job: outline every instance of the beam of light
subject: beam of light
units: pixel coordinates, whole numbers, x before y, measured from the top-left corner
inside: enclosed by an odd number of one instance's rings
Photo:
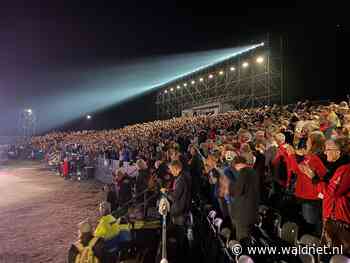
[[[42,95],[38,97],[33,98],[30,105],[35,105],[36,112],[40,120],[40,131],[48,130],[87,115],[89,113],[104,110],[112,106],[120,104],[138,96],[152,91],[166,84],[194,73],[208,67],[261,46],[261,42],[260,44],[226,49],[182,54],[178,55],[162,56],[152,58],[140,59],[115,66],[108,66],[101,68],[94,68],[84,71],[78,69],[74,71],[69,71],[61,73],[48,80],[46,85],[57,87],[57,92],[53,94]],[[202,77],[199,81],[203,81]],[[164,93],[168,93],[167,89]]]

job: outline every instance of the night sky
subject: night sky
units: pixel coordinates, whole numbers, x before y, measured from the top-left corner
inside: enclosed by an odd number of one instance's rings
[[[40,108],[28,104],[33,97],[55,94],[58,89],[62,92],[74,90],[76,81],[74,73],[80,70],[97,67],[101,68],[126,63],[131,59],[198,51],[233,47],[246,44],[267,32],[283,34],[288,40],[288,47],[286,51],[288,64],[289,101],[304,98],[315,100],[328,98],[341,99],[346,93],[346,87],[340,87],[336,72],[340,45],[346,37],[347,29],[338,10],[332,8],[313,10],[305,8],[256,8],[230,7],[222,2],[216,2],[188,5],[180,8],[175,1],[150,2],[145,0],[133,5],[131,1],[114,1],[114,6],[101,5],[97,0],[94,5],[68,4],[63,1],[46,1],[46,6],[42,5],[34,8],[27,5],[21,5],[11,0],[12,6],[1,6],[0,14],[0,135],[14,134],[18,125],[18,116],[12,113],[29,106],[40,112]],[[84,119],[65,126],[64,129],[103,128],[110,128],[155,118],[154,94],[150,94],[93,115],[93,119],[89,122]],[[60,72],[72,72],[60,78]],[[85,91],[79,86],[80,92]]]

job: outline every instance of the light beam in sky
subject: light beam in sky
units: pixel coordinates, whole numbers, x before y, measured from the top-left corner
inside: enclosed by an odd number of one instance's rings
[[[48,96],[41,96],[34,98],[31,105],[36,105],[36,111],[40,116],[40,131],[47,130],[64,124],[92,112],[96,112],[121,103],[151,91],[177,79],[188,75],[263,45],[261,42],[260,44],[226,49],[199,52],[140,59],[112,67],[108,67],[96,69],[91,69],[84,72],[71,72],[68,74],[74,74],[74,79],[77,80],[73,88],[70,90],[65,87],[57,90],[56,94]],[[61,76],[62,79],[67,76]],[[202,77],[199,81],[203,81]]]

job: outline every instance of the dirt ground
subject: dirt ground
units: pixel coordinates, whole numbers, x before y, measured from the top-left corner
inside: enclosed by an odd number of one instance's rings
[[[45,164],[34,162],[22,161],[0,166],[0,263],[24,262],[28,263],[51,262],[59,263],[66,262],[68,248],[77,236],[77,224],[88,217],[94,223],[97,219],[97,207],[104,195],[101,189],[101,185],[93,181],[77,182],[66,181],[45,168]]]

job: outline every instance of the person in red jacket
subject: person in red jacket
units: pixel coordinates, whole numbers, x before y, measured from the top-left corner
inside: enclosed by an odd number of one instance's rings
[[[322,228],[322,202],[320,194],[321,190],[317,183],[313,183],[313,177],[322,178],[327,174],[327,170],[322,160],[323,159],[325,138],[322,132],[316,131],[309,134],[307,141],[307,149],[302,161],[296,166],[294,166],[294,171],[297,175],[295,190],[295,195],[302,203],[302,214],[304,219],[310,226],[314,233],[312,234],[320,235]]]
[[[288,147],[292,147],[285,143],[285,135],[279,132],[275,137],[278,146],[277,151],[274,158],[271,163],[272,179],[273,179],[272,184],[272,191],[273,195],[272,200],[277,206],[275,207],[281,210],[285,205],[284,198],[287,193],[287,186],[289,185],[292,172],[292,168],[290,158],[291,158]]]
[[[350,163],[339,166],[327,184],[322,184],[323,190],[322,192],[323,196],[323,217],[324,225],[322,239],[323,244],[331,246],[343,246],[344,252],[350,254]],[[325,152],[328,162],[335,162],[341,157],[341,146],[335,141],[329,140],[326,144]]]
[[[65,158],[63,162],[63,167],[62,172],[63,170],[63,175],[64,179],[68,179],[69,171],[69,163],[67,158]]]

